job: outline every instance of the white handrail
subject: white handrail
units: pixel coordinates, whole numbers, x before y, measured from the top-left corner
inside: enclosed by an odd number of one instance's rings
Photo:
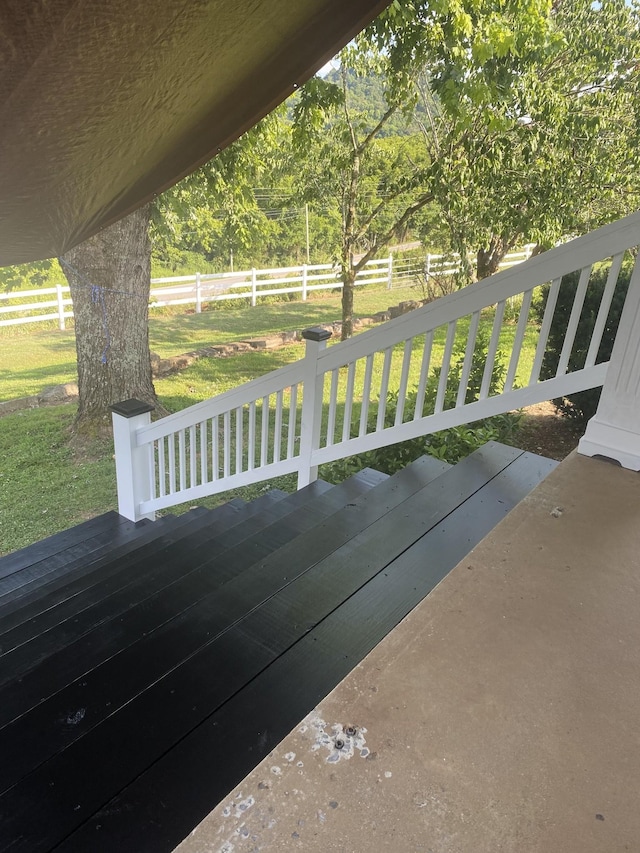
[[[608,363],[594,363],[624,252],[640,244],[640,216],[640,212],[543,254],[336,345],[324,348],[325,331],[308,329],[306,358],[152,424],[134,423],[126,439],[123,460],[134,453],[136,465],[120,507],[136,506],[134,517],[152,516],[156,509],[295,471],[300,487],[314,478],[318,465],[375,448],[604,384]],[[610,272],[584,366],[571,367],[569,356],[593,265],[602,262],[609,265]],[[581,274],[567,328],[567,339],[553,378],[541,378],[541,370],[563,275],[577,271]],[[476,398],[467,400],[481,323],[491,332],[488,348],[483,355],[481,386]],[[500,339],[508,331],[514,336],[505,379],[494,388]],[[542,285],[549,285],[542,325],[531,326],[529,312],[534,296]],[[535,354],[530,374],[521,377],[519,367],[526,334],[535,337]],[[520,314],[515,329],[505,326],[506,304],[516,296]],[[411,397],[409,377],[417,379],[417,391]],[[459,333],[468,319],[468,330],[463,340]],[[456,342],[461,346],[459,360],[453,356]],[[127,479],[119,468],[119,483]],[[147,460],[141,476],[141,459]],[[127,435],[119,424],[118,435]]]

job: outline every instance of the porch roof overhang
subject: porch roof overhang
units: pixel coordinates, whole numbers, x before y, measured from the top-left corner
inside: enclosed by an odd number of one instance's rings
[[[301,85],[388,4],[388,0],[175,0],[112,0],[99,4],[86,0],[7,0],[0,10],[0,266],[58,255],[140,206],[220,152]]]

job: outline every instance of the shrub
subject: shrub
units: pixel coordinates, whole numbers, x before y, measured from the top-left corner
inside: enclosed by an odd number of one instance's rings
[[[521,416],[519,413],[509,413],[479,420],[471,424],[450,428],[380,448],[325,465],[322,469],[322,477],[331,482],[339,482],[365,467],[370,467],[389,474],[393,474],[421,456],[427,454],[453,464],[490,440],[503,441],[511,440],[517,431]],[[478,399],[487,356],[488,335],[480,333],[476,344],[467,389],[465,402],[469,403]],[[464,349],[456,349],[452,357],[445,395],[444,409],[450,409],[455,407],[464,361]],[[441,372],[439,367],[430,376],[427,384],[422,412],[423,416],[433,413]],[[497,352],[489,393],[495,394],[502,389],[506,373],[505,353]],[[398,392],[388,393],[384,427],[394,426]],[[407,395],[405,406],[406,418],[413,418],[417,401],[417,389],[413,388]],[[374,403],[368,424],[368,431],[374,431],[378,408]]]
[[[563,277],[559,290],[558,298],[541,370],[541,380],[555,377],[563,346],[580,274],[578,271]],[[569,371],[580,369],[584,367],[589,346],[606,283],[609,265],[596,268],[591,276],[569,360]],[[610,358],[631,274],[631,264],[625,264],[620,272],[595,363],[607,362]],[[563,398],[555,398],[553,402],[558,412],[582,426],[595,414],[602,389],[596,388],[569,395]],[[534,305],[534,312],[541,323],[549,291],[549,284],[543,288],[543,298]]]

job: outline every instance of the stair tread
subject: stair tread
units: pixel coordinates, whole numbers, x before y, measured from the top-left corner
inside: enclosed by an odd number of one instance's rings
[[[227,523],[245,507],[229,503],[216,509],[213,523],[208,510],[201,513],[188,512],[178,517],[164,518],[159,526],[155,521],[144,527],[139,536],[120,545],[107,546],[98,553],[78,558],[57,572],[43,578],[37,578],[4,596],[0,601],[1,632],[5,633],[16,625],[35,617],[44,609],[49,609],[80,591],[106,579],[112,573],[122,572],[136,559],[136,555],[143,549],[148,555],[181,539],[193,531],[214,523],[221,524]],[[115,561],[124,561],[121,565]],[[107,567],[111,564],[111,573]]]
[[[164,593],[174,609],[191,596],[187,586],[197,577],[201,584],[213,589],[278,548],[288,546],[297,535],[314,532],[316,518],[324,507],[335,517],[340,516],[345,500],[350,508],[357,506],[357,499],[370,489],[370,477],[358,474],[316,499],[312,511],[298,505],[308,492],[303,490],[278,502],[271,510],[264,510],[248,521],[225,531],[211,541],[203,528],[190,538],[190,551],[179,544],[154,557],[148,573],[142,572],[139,561],[135,569],[135,579],[107,595],[111,578],[89,589],[85,595],[66,600],[31,619],[5,631],[0,638],[0,645],[4,652],[0,684],[9,684],[17,671],[23,673],[20,692],[15,691],[0,704],[0,721],[7,719],[6,715],[25,694],[32,680],[24,674],[58,652],[64,652],[75,639],[79,639],[104,623],[117,621],[109,635],[110,644],[116,644],[124,629],[121,614],[128,611],[128,619],[133,621],[137,611],[131,612],[136,606],[141,606],[140,595],[159,602],[158,595]],[[444,466],[418,460],[411,472],[402,471],[380,484],[378,488],[386,488],[391,483],[391,498],[396,501],[432,479]],[[391,505],[383,492],[373,509],[373,520]],[[293,502],[296,508],[285,526],[276,523]],[[73,658],[73,668],[80,667],[84,658],[67,651],[66,655]],[[145,609],[149,630],[153,629],[153,615],[146,604]],[[176,578],[185,592],[181,599],[176,596]],[[322,548],[329,546],[333,538],[323,533]],[[157,566],[165,555],[173,561],[167,566]],[[154,589],[158,578],[162,579],[159,590]],[[215,575],[210,571],[214,560],[216,570]],[[87,605],[78,613],[79,604]],[[196,594],[204,595],[199,587]],[[190,561],[193,570],[188,572]],[[346,539],[351,529],[348,525]]]
[[[70,838],[66,852],[81,851],[90,838],[100,837],[115,845],[126,839],[140,850],[170,851],[339,683],[554,466],[531,454],[523,454],[508,471],[497,476],[434,528],[342,602],[292,645],[286,637],[285,649],[229,699],[218,703],[215,710],[169,751],[103,807]],[[250,634],[240,625],[228,642],[242,647],[239,656],[248,661],[252,673],[257,670],[255,633]],[[466,541],[448,535],[447,522],[465,530]],[[159,814],[156,803],[158,797],[173,804],[171,814]],[[225,757],[224,771],[211,778],[210,769],[223,753]],[[189,788],[180,779],[185,767],[189,767]],[[307,609],[309,596],[299,595],[301,609]],[[231,756],[226,748],[229,743],[238,745]],[[362,617],[375,611],[376,620]]]
[[[57,785],[33,831],[47,833],[47,810],[56,810],[57,832],[67,833],[82,822],[70,804],[77,799],[83,816],[102,805],[108,789],[119,790],[139,772],[170,787],[169,770],[176,758],[200,742],[206,755],[209,735],[217,742],[219,719],[234,720],[227,707],[232,705],[239,721],[249,713],[246,702],[255,684],[271,672],[271,682],[285,662],[295,659],[298,649],[308,649],[304,658],[308,676],[315,670],[309,652],[321,632],[333,651],[316,656],[333,671],[344,666],[345,629],[364,632],[364,646],[376,643],[375,630],[390,630],[377,626],[379,620],[342,616],[330,631],[325,625],[332,614],[347,605],[353,609],[356,598],[371,583],[383,585],[377,599],[389,610],[394,625],[402,616],[393,598],[394,584],[387,579],[387,568],[398,561],[414,560],[414,572],[434,551],[433,542],[446,536],[447,521],[471,500],[465,510],[465,529],[475,525],[482,536],[481,518],[491,509],[494,523],[519,496],[504,469],[530,464],[522,453],[484,453],[484,459],[459,466],[456,474],[436,480],[436,488],[415,490],[395,506],[376,527],[358,535],[314,564],[314,572],[302,571],[294,584],[272,572],[279,586],[275,596],[258,578],[241,576],[221,589],[210,610],[209,629],[214,639],[131,702],[61,752],[1,798],[3,812],[9,816],[9,827],[24,814],[23,804],[45,792],[54,767],[57,779],[68,773],[84,779],[83,764],[105,755],[100,774],[78,793]],[[149,718],[155,708],[165,709],[154,724],[152,735],[133,738],[134,721]],[[294,696],[293,713],[298,714],[300,701],[309,702],[309,689],[300,698],[295,675],[286,684]],[[184,736],[184,745],[176,747],[149,772],[153,750],[165,751]],[[109,744],[121,744],[130,766],[126,769],[109,754]],[[140,813],[140,787],[135,783],[122,796]],[[265,701],[270,713],[278,703],[289,706],[289,694],[280,692],[277,702],[268,687]],[[234,774],[247,756],[263,748],[243,744]],[[470,547],[463,537],[455,536],[454,549]],[[78,831],[69,850],[82,843],[84,830]],[[189,688],[199,684],[195,708]],[[76,722],[81,733],[92,721],[83,719]],[[244,703],[231,698],[238,689],[245,695]],[[349,644],[349,670],[357,662]],[[109,825],[115,821],[106,811],[102,816]],[[43,709],[35,709],[30,718],[34,721]],[[417,563],[413,548],[423,549]],[[172,849],[143,845],[136,849]],[[236,781],[227,778],[220,784],[232,786]],[[288,722],[277,740],[292,727]],[[89,823],[96,839],[94,818]],[[193,806],[185,808],[192,820]],[[403,589],[410,591],[410,583],[405,580]],[[404,577],[406,565],[397,577]]]
[[[215,590],[218,584],[205,567],[200,576],[201,586],[195,592],[188,578],[179,577],[174,585],[165,587],[125,613],[118,614],[78,636],[73,644],[63,645],[58,634],[58,648],[52,652],[52,631],[39,635],[37,625],[43,621],[39,620],[31,627],[36,631],[33,642],[2,655],[2,685],[0,691],[0,726],[4,724],[48,695],[60,689],[83,672],[111,656],[113,647],[127,646],[138,639],[141,632],[151,632],[159,619],[162,623],[179,614],[204,594],[202,588],[208,586]],[[300,523],[307,517],[307,525],[313,525],[316,514],[333,512],[336,506],[362,493],[369,486],[356,477],[335,488],[318,481],[297,494],[290,515],[293,520],[289,525],[275,519],[267,529],[258,529],[245,543],[237,543],[223,555],[227,560],[230,553],[247,564],[254,563],[254,548],[260,548],[259,553],[267,553],[275,537],[278,544],[297,535]],[[25,665],[25,655],[30,658],[34,649],[43,656],[35,668]],[[312,505],[312,510],[299,504],[305,494]],[[21,672],[20,685],[12,684],[12,677]],[[70,625],[68,620],[62,629],[78,630],[77,625]],[[212,545],[205,542],[202,547],[209,554]]]

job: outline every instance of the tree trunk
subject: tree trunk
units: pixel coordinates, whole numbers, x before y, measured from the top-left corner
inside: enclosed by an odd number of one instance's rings
[[[341,340],[344,341],[351,337],[353,332],[353,314],[354,290],[356,273],[350,265],[343,267],[342,279],[343,283],[342,294],[342,315]]]
[[[508,251],[508,245],[506,241],[499,237],[493,236],[487,249],[482,248],[477,251],[477,276],[478,280],[485,278],[497,272],[500,264]]]
[[[76,432],[85,435],[101,431],[110,424],[110,405],[133,397],[157,406],[157,400],[152,380],[148,336],[148,305],[150,285],[150,260],[151,250],[148,232],[150,209],[148,205],[114,224],[70,251],[60,260],[70,286],[74,312],[78,375],[79,406],[75,424]]]

